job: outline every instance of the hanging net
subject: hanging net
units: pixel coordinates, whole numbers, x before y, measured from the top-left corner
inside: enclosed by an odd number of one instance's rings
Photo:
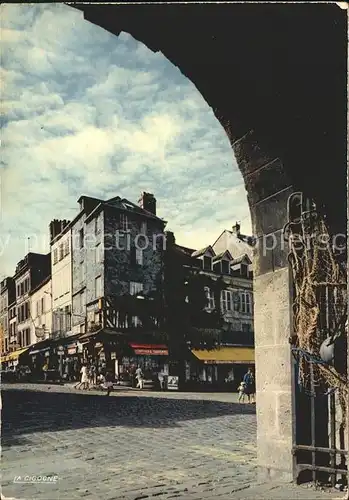
[[[293,351],[298,363],[298,382],[301,390],[312,396],[325,395],[337,389],[342,408],[343,420],[346,415],[346,402],[348,398],[348,381],[344,362],[339,366],[328,364],[321,359],[320,348],[324,340],[328,339],[335,344],[340,340],[346,342],[346,334],[345,327],[347,315],[347,274],[346,267],[340,264],[339,260],[336,256],[331,237],[324,219],[317,214],[314,209],[303,213],[297,221],[288,223],[285,229],[285,236],[289,244],[289,260],[292,270],[294,289],[294,335],[291,340]],[[345,346],[341,353],[343,360],[347,356]]]

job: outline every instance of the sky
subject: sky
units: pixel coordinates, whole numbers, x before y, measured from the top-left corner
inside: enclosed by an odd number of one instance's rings
[[[77,199],[82,195],[105,199],[118,196],[137,202],[142,191],[152,192],[157,200],[157,215],[168,221],[166,229],[174,232],[177,243],[193,248],[201,248],[214,242],[222,231],[241,221],[244,234],[252,232],[245,188],[226,134],[207,103],[193,84],[160,52],[155,53],[123,31],[118,37],[84,20],[81,12],[62,4],[21,5],[1,4],[1,95],[2,99],[0,185],[0,276],[13,275],[17,263],[30,251],[44,253],[49,251],[49,222],[55,218],[72,220],[78,213]]]

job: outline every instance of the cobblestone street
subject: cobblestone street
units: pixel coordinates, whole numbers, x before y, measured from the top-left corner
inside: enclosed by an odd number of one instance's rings
[[[70,387],[38,385],[4,385],[2,389],[3,419],[2,425],[3,469],[2,484],[5,497],[42,500],[88,498],[94,499],[189,498],[227,498],[232,492],[250,485],[256,477],[256,446],[255,442],[256,422],[254,405],[238,405],[234,394],[205,394],[143,393],[132,391],[116,391],[109,399],[103,394],[78,392]],[[26,476],[58,475],[57,483],[43,484],[13,483],[17,475],[23,482]]]

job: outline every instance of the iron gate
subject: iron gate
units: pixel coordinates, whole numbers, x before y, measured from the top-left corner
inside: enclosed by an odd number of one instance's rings
[[[346,426],[346,414],[348,393],[344,391],[347,384],[347,332],[344,327],[343,320],[347,313],[346,274],[346,248],[340,249],[326,247],[321,258],[315,239],[319,218],[314,204],[303,197],[302,193],[296,193],[289,198],[288,209],[289,220],[284,229],[285,240],[290,244],[291,238],[301,243],[298,249],[290,251],[290,263],[293,267],[294,297],[294,334],[290,339],[294,361],[295,399],[294,442],[293,450],[295,479],[298,483],[311,481],[325,483],[330,482],[333,487],[339,482],[344,486],[348,484],[348,445],[345,438],[348,433]],[[336,348],[336,355],[333,354],[333,366],[319,354],[324,344],[337,345],[339,340],[341,349]],[[320,258],[317,276],[315,270],[316,258]],[[310,318],[301,319],[304,311],[309,313]],[[320,375],[328,372],[324,380]],[[335,374],[340,379],[336,385]]]

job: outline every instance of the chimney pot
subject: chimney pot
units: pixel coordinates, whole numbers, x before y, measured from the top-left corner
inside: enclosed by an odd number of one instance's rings
[[[156,200],[153,194],[145,192],[142,192],[139,201],[139,206],[143,209],[153,214],[154,215],[156,215]]]
[[[237,235],[240,235],[240,230],[241,226],[239,222],[236,222],[234,226],[232,228],[233,232]]]

